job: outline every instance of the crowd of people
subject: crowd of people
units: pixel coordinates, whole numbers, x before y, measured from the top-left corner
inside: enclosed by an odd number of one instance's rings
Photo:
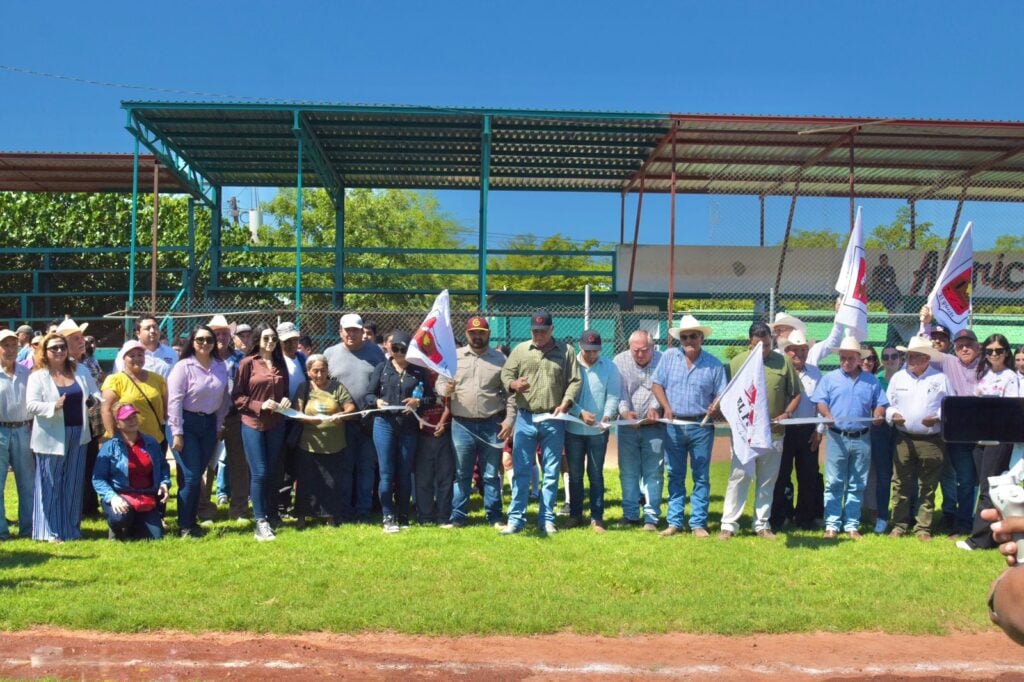
[[[877,353],[836,322],[827,338],[813,343],[802,320],[787,313],[749,327],[749,347],[725,364],[703,347],[715,330],[686,314],[668,331],[675,343],[661,352],[648,331],[632,332],[627,350],[608,358],[600,333],[587,329],[575,343],[557,340],[551,314],[541,309],[531,316],[531,337],[508,350],[492,347],[488,320],[476,314],[468,319],[454,377],[446,378],[409,361],[413,335],[401,328],[385,336],[355,312],[340,316],[340,342],[318,353],[293,322],[265,325],[230,324],[221,314],[194,328],[177,351],[161,341],[159,320],[143,315],[106,376],[93,357],[95,342],[70,318],[38,334],[29,326],[0,331],[0,501],[0,539],[12,536],[2,502],[7,470],[13,470],[18,502],[18,535],[55,543],[80,539],[82,516],[103,515],[112,539],[161,538],[170,527],[183,537],[199,537],[223,506],[233,524],[254,526],[255,540],[271,541],[289,515],[300,530],[310,523],[371,523],[378,504],[384,533],[399,533],[414,521],[456,530],[473,522],[469,498],[479,489],[485,522],[506,536],[525,531],[528,505],[536,492],[538,532],[549,535],[584,525],[599,535],[607,532],[604,470],[611,429],[616,431],[623,514],[618,524],[667,537],[687,532],[709,538],[710,463],[721,396],[752,351],[761,348],[772,444],[751,462],[733,453],[717,537],[725,541],[738,534],[751,483],[754,487],[753,533],[769,541],[786,527],[822,531],[825,538],[861,538],[862,523],[878,534],[929,540],[941,531],[963,537],[955,544],[966,551],[994,547],[987,479],[1009,468],[1012,445],[944,443],[940,433],[942,399],[951,395],[1019,397],[1024,369],[1024,347],[1014,352],[1005,336],[995,333],[980,342],[969,328],[950,334],[924,308],[918,336]],[[176,491],[176,523],[170,524],[165,512],[172,489]],[[503,473],[511,473],[511,500],[503,509]],[[818,364],[834,352],[840,367],[823,373]],[[941,524],[936,522],[935,498],[942,489]]]

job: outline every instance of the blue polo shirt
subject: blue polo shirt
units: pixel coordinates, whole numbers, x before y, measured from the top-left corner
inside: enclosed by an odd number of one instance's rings
[[[876,377],[867,372],[860,371],[855,378],[840,369],[836,369],[824,375],[817,385],[811,398],[812,402],[826,404],[835,419],[835,428],[847,431],[856,431],[866,428],[869,424],[862,422],[845,421],[843,419],[871,417],[875,408],[882,406],[889,406],[889,402]]]

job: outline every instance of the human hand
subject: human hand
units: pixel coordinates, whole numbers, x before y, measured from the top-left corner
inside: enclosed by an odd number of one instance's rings
[[[552,412],[553,415],[557,415],[569,412],[569,408],[562,405],[558,405]]]
[[[595,423],[595,414],[591,412],[581,410],[580,417],[583,422],[589,426],[593,426]]]
[[[62,409],[65,401],[65,395],[60,395],[55,402],[54,406],[54,410],[57,411]]]
[[[440,422],[436,427],[433,434],[435,438],[441,437],[444,433],[446,429],[446,422]]]
[[[159,502],[166,503],[169,497],[169,491],[167,485],[161,484],[158,491],[157,495]]]
[[[502,423],[498,433],[498,439],[503,441],[507,440],[512,437],[513,429],[513,425],[510,423]]]
[[[932,427],[940,422],[940,418],[936,416],[929,416],[922,419],[922,424],[927,427]]]
[[[812,451],[817,451],[819,447],[821,439],[821,434],[815,430],[812,432],[811,436],[808,441],[810,445]]]
[[[645,422],[656,422],[661,416],[656,408],[652,408],[648,410],[646,415]]]
[[[271,399],[268,399],[261,404],[261,411],[276,411],[280,405],[278,402]]]
[[[130,506],[119,496],[114,495],[110,502],[111,509],[117,514],[124,514],[128,512]]]
[[[1012,566],[1017,566],[1017,542],[1012,538],[1016,534],[1024,533],[1024,517],[1014,516],[1002,520],[998,510],[991,508],[980,511],[981,519],[992,522],[991,529],[994,538],[999,544],[999,552],[1004,555],[1007,565]]]
[[[171,448],[176,452],[181,453],[183,449],[183,435],[174,435],[172,440],[172,444]]]
[[[925,325],[929,324],[933,318],[932,311],[928,305],[923,305],[920,310],[919,315],[920,322]]]
[[[511,382],[509,386],[510,390],[514,392],[520,393],[524,393],[528,391],[530,387],[529,381],[525,378],[521,377]]]
[[[901,425],[905,424],[905,418],[898,412],[893,414],[892,419],[892,423],[897,425]],[[928,424],[924,424],[924,420],[922,420],[922,423],[927,426],[931,426]]]
[[[513,459],[511,453],[503,452],[502,459],[502,468],[507,471],[513,469]]]

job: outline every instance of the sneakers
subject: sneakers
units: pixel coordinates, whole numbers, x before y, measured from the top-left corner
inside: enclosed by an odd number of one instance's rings
[[[874,531],[875,534],[881,534],[885,533],[888,523],[885,519],[880,518],[875,522]]]
[[[497,521],[492,524],[492,527],[496,530],[501,531],[506,527],[504,523],[500,521]]]
[[[592,520],[590,525],[592,530],[597,534],[602,534],[606,533],[606,529],[603,522],[604,521]]]
[[[205,528],[209,528],[213,527],[214,523],[213,519],[203,519],[198,522],[198,526]]]
[[[956,542],[955,546],[959,549],[966,551],[973,551],[974,547],[970,545],[967,541],[961,540]]]
[[[503,525],[500,530],[500,535],[512,535],[521,533],[523,530],[523,526]]]
[[[545,522],[543,532],[548,535],[553,535],[557,533],[558,529],[556,525],[552,522]]]
[[[235,526],[240,527],[246,527],[251,524],[251,520],[246,517],[236,517],[232,522]]]
[[[268,521],[265,519],[258,519],[256,522],[256,528],[254,536],[257,541],[261,542],[272,541],[276,539],[276,536]]]
[[[400,530],[399,524],[394,516],[384,516],[383,523],[382,532],[390,534],[398,533]]]
[[[217,495],[217,506],[221,507],[225,507],[229,505],[229,498],[225,495]]]

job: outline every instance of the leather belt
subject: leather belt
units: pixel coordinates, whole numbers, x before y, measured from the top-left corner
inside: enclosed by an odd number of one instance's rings
[[[19,428],[24,426],[28,426],[32,424],[32,420],[28,420],[24,421],[16,421],[12,422],[6,421],[0,421],[0,427],[9,428]]]
[[[853,438],[857,438],[862,436],[868,433],[869,428],[865,428],[855,431],[846,431],[832,427],[829,427],[829,431],[845,437]]]
[[[458,420],[471,423],[483,423],[493,421],[501,416],[504,413],[500,412],[487,417],[482,417],[478,418],[455,416],[453,417]]]

